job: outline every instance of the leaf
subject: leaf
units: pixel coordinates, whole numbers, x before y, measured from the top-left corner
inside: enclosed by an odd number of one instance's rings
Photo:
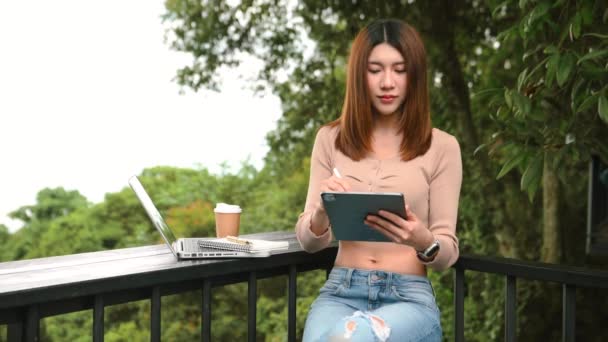
[[[519,0],[519,8],[523,10],[525,8],[527,1],[528,0]]]
[[[589,25],[592,23],[593,19],[593,13],[592,6],[589,2],[585,2],[580,12],[579,12],[582,19],[582,23],[585,25]]]
[[[581,88],[581,87],[586,81],[585,79],[581,78],[579,78],[575,83],[572,88],[571,93],[571,100],[574,101],[577,97]]]
[[[580,75],[587,80],[590,81],[596,80],[605,83],[605,80],[608,79],[608,70],[598,66],[594,63],[588,61],[583,63],[579,66],[580,70]]]
[[[509,109],[511,109],[513,104],[512,101],[511,90],[507,89],[505,89],[504,95],[506,104]]]
[[[591,33],[587,33],[583,34],[583,37],[593,37],[601,39],[608,39],[608,34],[602,34],[593,32]]]
[[[531,102],[529,98],[518,92],[512,92],[513,97],[513,101],[515,105],[522,113],[525,116],[529,114],[531,109]]]
[[[550,59],[547,61],[546,66],[545,83],[546,81],[547,86],[551,86],[551,85],[556,74],[557,67],[560,59],[560,55],[556,53],[556,54],[552,55]]]
[[[579,65],[583,62],[590,59],[596,59],[600,57],[605,57],[603,56],[608,55],[608,49],[604,49],[602,50],[598,50],[592,51],[588,53],[584,56],[579,59],[577,63],[577,65]]]
[[[580,106],[576,109],[575,113],[583,112],[589,109],[597,100],[597,98],[600,96],[597,94],[589,96],[579,105]]]
[[[529,200],[532,204],[536,191],[537,191],[541,181],[540,179],[531,184],[527,191]]]
[[[546,54],[553,54],[558,53],[558,50],[556,46],[554,45],[550,45],[546,47],[543,52]]]
[[[517,90],[520,91],[521,91],[523,84],[524,81],[527,77],[528,68],[525,68],[518,76],[517,86]]]
[[[608,39],[608,34],[591,33],[587,33],[582,35],[584,37],[589,36],[598,38],[603,39]]]
[[[578,78],[578,79],[574,84],[571,91],[571,99],[570,103],[571,103],[570,108],[572,113],[576,113],[576,108],[577,100],[579,97],[582,87],[582,85],[586,83],[586,80],[583,78]]]
[[[535,66],[529,74],[527,74],[526,78],[522,81],[522,85],[527,84],[527,82],[531,77],[533,75],[543,66],[546,66],[546,63],[550,57],[547,57],[545,58]]]
[[[492,11],[491,16],[492,18],[496,18],[498,14],[499,13],[501,12],[503,7],[506,6],[507,1],[503,1],[503,2],[496,6]]]
[[[536,54],[539,51],[544,48],[544,44],[539,44],[537,47],[531,50],[526,51],[523,56],[522,59],[522,61],[524,61],[529,57]]]
[[[488,96],[498,95],[503,89],[504,88],[489,88],[474,93],[470,96],[473,98],[480,99],[482,99]]]
[[[536,188],[531,188],[536,182],[537,187],[539,182],[542,175],[543,162],[544,158],[542,153],[538,153],[534,158],[528,165],[522,176],[521,181],[521,190],[528,191],[530,196],[530,190],[532,189],[536,192]]]
[[[568,79],[569,75],[570,75],[571,71],[575,64],[575,56],[569,53],[564,55],[560,58],[559,63],[557,70],[556,76],[557,82],[560,87],[564,85]]]
[[[526,155],[525,153],[518,153],[514,156],[504,164],[502,168],[498,174],[496,178],[497,180],[503,177],[504,176],[515,167],[519,165],[525,159]]]
[[[480,151],[486,147],[487,147],[487,144],[482,144],[480,145],[474,150],[473,155],[474,156]]]
[[[600,96],[598,102],[598,113],[601,119],[607,124],[608,124],[608,99],[604,96]]]
[[[549,10],[551,6],[549,2],[543,2],[538,5],[534,8],[530,14],[528,19],[527,22],[528,27],[530,27],[535,24],[536,21],[540,18],[546,15],[546,14]]]
[[[572,40],[577,39],[580,35],[582,23],[583,20],[580,12],[577,12],[573,19],[571,24],[570,25],[570,39]]]

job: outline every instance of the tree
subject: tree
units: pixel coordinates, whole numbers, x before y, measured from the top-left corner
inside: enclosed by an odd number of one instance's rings
[[[9,213],[9,217],[20,220],[27,224],[36,221],[50,221],[56,218],[69,215],[72,212],[80,208],[84,208],[88,206],[87,199],[77,191],[67,191],[61,187],[53,189],[47,188],[39,191],[36,197],[36,205],[23,206],[13,212]]]
[[[498,21],[507,21],[509,25],[500,33],[501,43],[515,58],[508,60],[518,75],[516,82],[508,83],[503,87],[486,90],[486,94],[491,94],[488,105],[498,110],[491,116],[499,126],[488,143],[495,150],[500,150],[506,160],[497,178],[502,177],[516,167],[522,170],[521,189],[527,192],[531,201],[542,184],[543,192],[543,240],[541,258],[544,262],[560,263],[562,259],[563,234],[559,225],[560,183],[566,184],[570,182],[563,167],[564,163],[587,163],[593,154],[598,155],[604,160],[608,160],[608,143],[606,139],[608,119],[608,86],[606,82],[608,78],[608,36],[605,31],[608,9],[604,1],[562,1],[505,1],[495,5],[494,16]]]
[[[78,191],[67,191],[61,187],[53,189],[47,188],[38,192],[36,204],[24,206],[8,214],[10,218],[22,220],[25,225],[10,237],[11,241],[4,255],[10,260],[46,256],[45,252],[40,245],[41,241],[40,237],[46,233],[51,222],[58,219],[66,217],[75,212],[81,209],[87,208],[89,204],[85,197],[81,195]]]

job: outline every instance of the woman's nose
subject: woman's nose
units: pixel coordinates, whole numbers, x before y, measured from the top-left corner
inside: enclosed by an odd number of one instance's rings
[[[381,88],[390,88],[394,87],[394,76],[392,72],[390,71],[383,73],[383,75],[381,79],[381,85],[380,83]]]

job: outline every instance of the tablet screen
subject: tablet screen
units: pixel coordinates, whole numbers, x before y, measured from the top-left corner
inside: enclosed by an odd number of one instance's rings
[[[378,232],[364,223],[365,217],[369,214],[377,214],[379,210],[385,210],[396,214],[402,217],[406,218],[405,207],[405,201],[403,193],[379,193],[357,192],[323,192],[321,195],[322,200],[330,221],[332,231],[336,240],[366,241],[379,242],[392,242],[389,238]]]

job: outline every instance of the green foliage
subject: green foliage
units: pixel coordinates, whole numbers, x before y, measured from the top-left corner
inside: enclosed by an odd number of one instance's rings
[[[535,1],[525,2],[512,0],[495,4],[494,14],[503,11],[504,15],[495,15],[495,19],[507,26],[500,36],[501,49],[510,50],[511,55],[524,57],[511,60],[513,70],[520,70],[516,83],[506,83],[503,95],[497,92],[492,95],[487,103],[497,111],[492,117],[499,126],[487,143],[504,154],[504,163],[498,179],[516,167],[523,173],[521,177],[521,189],[527,191],[532,201],[541,181],[543,156],[551,159],[551,169],[564,170],[560,167],[566,157],[589,161],[591,154],[599,155],[604,161],[608,160],[608,142],[605,138],[607,128],[605,95],[607,91],[608,67],[606,56],[608,52],[608,40],[601,28],[606,26],[607,4],[602,1]]]
[[[47,188],[42,190],[38,193],[36,198],[37,204],[33,206],[24,206],[10,213],[9,217],[20,220],[27,224],[35,221],[43,222],[50,221],[57,218],[65,216],[74,211],[81,208],[86,208],[88,205],[86,198],[76,191],[67,191],[62,188],[51,189]]]
[[[11,260],[8,256],[8,249],[7,244],[9,240],[10,236],[9,230],[7,229],[9,228],[2,224],[0,224],[0,262],[5,261]]]

